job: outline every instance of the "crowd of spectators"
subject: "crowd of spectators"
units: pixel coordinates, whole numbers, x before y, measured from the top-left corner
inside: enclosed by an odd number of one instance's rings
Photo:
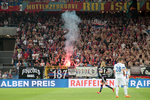
[[[6,71],[2,73],[1,69],[0,72],[0,79],[13,79],[11,78],[16,79],[18,78],[18,76],[16,72],[14,75],[14,70],[17,70],[15,69],[14,68],[10,74],[8,71]]]
[[[140,17],[136,20],[127,19],[125,16],[120,17],[121,13],[115,14],[110,18],[108,14],[92,13],[77,13],[82,20],[82,21],[79,25],[80,32],[80,36],[76,43],[74,48],[75,50],[73,55],[71,58],[71,66],[97,66],[100,61],[105,60],[107,67],[115,64],[118,57],[123,57],[127,66],[140,65],[150,65],[150,51],[149,46],[150,48],[150,42],[147,31],[149,30],[150,26],[150,19],[148,16]],[[20,21],[19,26],[17,29],[16,43],[17,45],[15,48],[16,50],[13,56],[13,59],[16,59],[15,63],[17,63],[16,66],[43,66],[47,65],[62,66],[64,63],[65,57],[65,53],[64,49],[65,45],[65,37],[64,37],[67,32],[67,30],[62,27],[64,23],[61,19],[60,15],[52,16],[45,15],[41,13],[31,14],[24,14],[24,18],[22,13],[17,13],[18,18],[17,21]],[[106,26],[100,29],[95,29],[91,26],[94,19],[95,18],[103,20],[107,20]]]
[[[120,57],[124,58],[125,64],[131,67],[135,65],[146,66],[150,66],[150,39],[149,35],[150,27],[150,18],[148,15],[140,16],[136,19],[126,18],[123,12],[110,13],[90,12],[77,12],[77,14],[83,21],[78,25],[80,30],[80,36],[74,44],[74,52],[70,59],[71,59],[71,66],[84,66],[84,67],[88,66],[92,67],[93,66],[98,66],[103,60],[107,66],[111,66],[117,63],[117,59]],[[18,70],[20,66],[63,66],[65,60],[66,54],[64,50],[65,44],[65,34],[69,31],[63,28],[64,23],[61,18],[61,14],[49,14],[46,12],[41,12],[33,14],[34,13],[20,12],[16,12],[12,13],[0,12],[3,14],[0,14],[1,20],[5,18],[4,22],[7,21],[12,24],[18,24],[17,32],[16,37],[16,45],[15,50],[13,56],[13,63]],[[107,21],[104,27],[94,28],[93,24],[94,18],[103,21]]]

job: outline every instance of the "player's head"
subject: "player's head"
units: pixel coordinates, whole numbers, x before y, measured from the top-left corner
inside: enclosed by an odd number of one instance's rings
[[[118,63],[123,63],[123,58],[118,58]]]
[[[101,67],[105,67],[106,65],[104,61],[102,61],[101,64],[100,68]]]

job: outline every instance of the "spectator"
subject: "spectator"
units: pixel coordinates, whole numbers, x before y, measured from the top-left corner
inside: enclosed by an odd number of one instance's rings
[[[8,27],[8,21],[6,20],[4,20],[4,27]]]
[[[2,74],[0,69],[0,79],[2,79]]]
[[[26,61],[27,60],[24,60],[22,65],[26,67],[28,67],[28,65]]]
[[[7,70],[6,74],[7,72],[7,77],[8,79],[12,79],[12,76]]]
[[[22,65],[20,61],[18,61],[18,64],[17,62],[16,66],[18,70],[21,65]]]
[[[6,72],[4,72],[4,74],[2,76],[3,79],[7,79],[8,77]]]
[[[45,63],[43,59],[42,58],[40,65],[41,66],[45,66]]]
[[[30,67],[34,67],[33,66],[30,62],[28,66]]]
[[[17,77],[17,73],[16,69],[11,69],[12,80],[13,79],[17,79],[17,78],[16,75]]]
[[[22,60],[23,57],[21,52],[17,54],[19,55],[17,56],[18,58],[18,60]]]
[[[47,60],[46,65],[46,66],[50,66],[49,62]]]
[[[26,60],[28,57],[28,53],[25,51],[24,55],[23,55]]]
[[[36,79],[40,79],[39,76],[36,76]]]

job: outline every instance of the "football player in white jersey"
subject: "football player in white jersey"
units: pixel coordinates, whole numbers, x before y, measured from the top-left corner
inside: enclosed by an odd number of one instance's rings
[[[123,65],[123,60],[124,59],[120,58],[118,59],[118,63],[114,65],[114,70],[116,82],[116,98],[119,98],[118,94],[120,82],[124,87],[125,97],[127,98],[131,97],[127,94],[127,89],[125,79],[124,77],[125,73],[125,68],[126,70],[124,63]]]
[[[126,67],[125,75],[125,79],[127,88],[128,88],[129,78],[130,77],[130,73]]]

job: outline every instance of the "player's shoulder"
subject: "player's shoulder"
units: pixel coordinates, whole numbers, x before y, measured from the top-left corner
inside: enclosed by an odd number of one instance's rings
[[[125,64],[122,64],[122,67],[125,68]]]
[[[122,69],[126,69],[125,64],[121,64]]]
[[[113,65],[115,66],[119,65],[117,64],[119,63],[115,64]]]
[[[121,66],[125,66],[125,64],[121,63],[117,63],[117,65]]]
[[[102,70],[102,67],[99,67],[98,70]]]

